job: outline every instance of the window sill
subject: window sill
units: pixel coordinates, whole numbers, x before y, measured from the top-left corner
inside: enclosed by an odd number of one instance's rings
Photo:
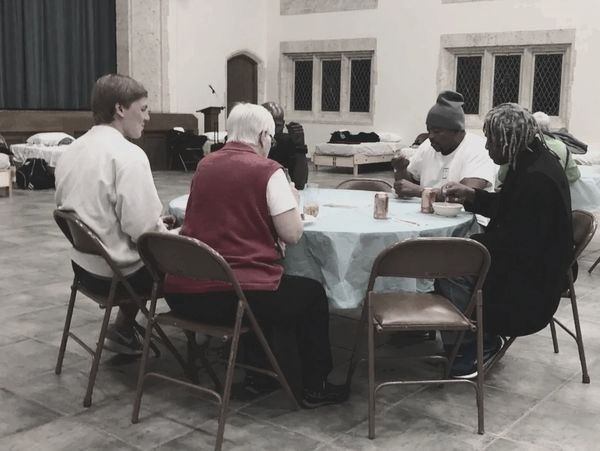
[[[302,123],[336,124],[361,125],[373,125],[373,117],[372,113],[334,113],[322,112],[316,113],[297,111],[291,111],[289,114],[290,120]]]

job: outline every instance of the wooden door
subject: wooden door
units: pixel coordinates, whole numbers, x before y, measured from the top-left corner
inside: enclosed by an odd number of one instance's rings
[[[228,60],[227,67],[227,115],[236,102],[244,102],[257,103],[257,62],[245,55],[238,55]]]

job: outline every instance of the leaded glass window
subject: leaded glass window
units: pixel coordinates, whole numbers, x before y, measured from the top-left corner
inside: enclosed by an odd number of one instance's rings
[[[350,98],[350,112],[370,112],[371,69],[371,59],[353,59],[351,62]]]
[[[539,54],[535,56],[532,111],[542,111],[551,116],[559,116],[563,54]]]
[[[456,91],[462,94],[464,98],[464,102],[463,109],[466,114],[479,114],[482,56],[459,56],[457,59],[456,86]]]
[[[312,102],[313,60],[299,60],[295,62],[294,93],[294,110],[308,111],[312,110]]]
[[[521,55],[495,55],[493,88],[493,106],[508,102],[519,103],[520,74]]]
[[[322,111],[340,111],[340,94],[341,60],[326,60],[322,62],[322,84],[321,107]]]

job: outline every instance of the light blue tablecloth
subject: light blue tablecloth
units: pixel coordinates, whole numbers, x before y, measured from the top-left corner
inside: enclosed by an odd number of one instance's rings
[[[419,236],[466,236],[479,230],[473,215],[464,212],[452,219],[420,212],[420,199],[400,200],[390,195],[389,209],[390,219],[378,220],[373,218],[374,192],[322,189],[319,193],[320,211],[316,222],[306,225],[302,238],[296,245],[288,246],[284,263],[286,273],[313,278],[324,284],[332,308],[353,308],[360,305],[364,296],[373,262],[377,255],[388,246],[398,241]],[[406,279],[379,281],[375,288],[379,290],[402,289],[409,291],[426,291],[431,289],[431,282]],[[169,212],[181,219],[184,215],[188,196],[180,196],[169,203]]]
[[[600,165],[593,165],[591,166],[579,166],[579,168],[581,175],[580,179],[570,184],[572,207],[574,209],[583,209],[591,212],[600,209]]]

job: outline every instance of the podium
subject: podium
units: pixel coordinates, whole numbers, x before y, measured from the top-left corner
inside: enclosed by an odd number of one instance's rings
[[[204,115],[204,132],[219,132],[219,115],[221,111],[226,107],[223,106],[211,106],[195,111],[200,112]]]

